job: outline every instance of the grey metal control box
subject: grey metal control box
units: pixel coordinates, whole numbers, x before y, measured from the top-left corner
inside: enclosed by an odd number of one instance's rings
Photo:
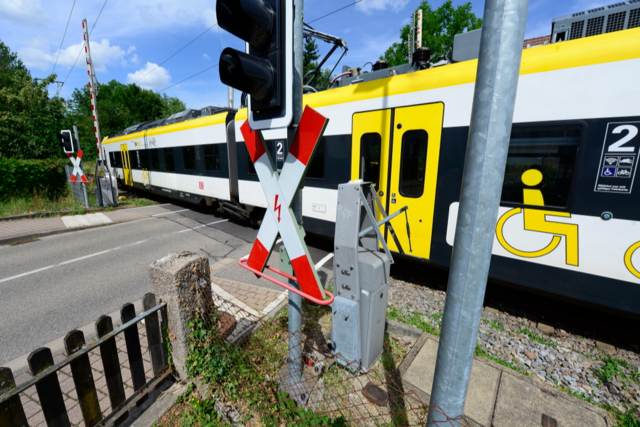
[[[332,305],[332,338],[335,352],[341,354],[340,363],[349,364],[355,362],[367,371],[382,353],[388,297],[390,267],[392,259],[378,227],[387,220],[378,221],[375,214],[377,205],[383,209],[370,184],[359,181],[353,181],[339,186],[335,242],[334,271],[334,284],[335,299]],[[379,245],[384,246],[385,252],[378,251]],[[386,218],[386,212],[382,211],[382,216]]]

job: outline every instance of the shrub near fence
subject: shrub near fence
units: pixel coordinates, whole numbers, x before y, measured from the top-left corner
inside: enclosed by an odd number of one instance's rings
[[[69,164],[69,160],[34,160],[0,159],[0,200],[5,200],[14,197],[21,197],[39,194],[45,197],[52,199],[59,197],[65,194],[67,190],[66,178],[64,165]]]

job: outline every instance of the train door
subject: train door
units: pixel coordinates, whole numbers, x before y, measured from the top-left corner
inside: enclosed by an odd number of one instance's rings
[[[429,259],[431,246],[443,113],[443,103],[432,104],[358,113],[353,116],[352,171],[352,179],[361,179],[374,183],[384,207],[390,214],[408,205],[407,215],[400,215],[391,221],[403,251],[408,255]],[[398,251],[397,244],[387,235],[387,243],[392,250]]]
[[[128,186],[133,186],[133,182],[132,175],[128,145],[126,144],[121,144],[120,147],[121,151],[122,163],[124,179],[124,184]]]

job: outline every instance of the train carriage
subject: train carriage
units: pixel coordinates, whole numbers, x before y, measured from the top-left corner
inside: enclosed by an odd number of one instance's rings
[[[635,182],[640,146],[640,27],[528,49],[523,54],[509,152],[490,273],[494,279],[640,316],[640,190]],[[408,205],[409,210],[392,221],[402,248],[389,239],[390,248],[418,261],[446,267],[450,262],[468,136],[477,61],[470,60],[362,82],[351,80],[349,85],[304,96],[304,102],[329,118],[329,124],[307,174],[303,191],[303,218],[306,231],[333,238],[338,184],[355,178],[373,182],[388,213]],[[247,120],[246,108],[106,139],[103,146],[122,184],[200,203],[215,204],[235,215],[258,218],[267,204],[238,128]],[[286,131],[272,130],[263,132],[276,165],[284,161]],[[175,164],[172,171],[169,161],[172,155]]]

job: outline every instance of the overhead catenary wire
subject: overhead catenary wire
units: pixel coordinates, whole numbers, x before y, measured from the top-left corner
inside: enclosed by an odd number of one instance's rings
[[[70,70],[63,83],[60,87],[60,89],[62,88],[68,79],[76,64],[83,50],[82,46]],[[101,9],[89,33],[90,37],[92,33],[108,1],[109,0],[105,0]]]
[[[51,74],[54,74],[57,64],[59,57],[60,52],[62,49],[63,44],[65,39],[68,28],[72,14],[75,6],[76,0],[74,0],[72,6],[68,19],[63,36],[61,42],[60,46],[58,50],[55,62]]]
[[[178,82],[166,87],[163,89],[158,91],[157,93],[160,93],[170,88],[179,84],[196,76],[203,73],[208,70],[218,66],[219,64],[217,63],[196,73]]]
[[[217,26],[217,23],[216,23],[207,29],[189,42],[159,64],[139,79],[134,82],[134,84],[138,83],[162,65],[168,61],[187,47],[213,28]]]
[[[313,20],[308,23],[309,24],[310,24],[317,21],[327,17],[331,15],[354,5],[363,1],[365,0],[358,0],[350,4],[336,10],[320,17]]]

